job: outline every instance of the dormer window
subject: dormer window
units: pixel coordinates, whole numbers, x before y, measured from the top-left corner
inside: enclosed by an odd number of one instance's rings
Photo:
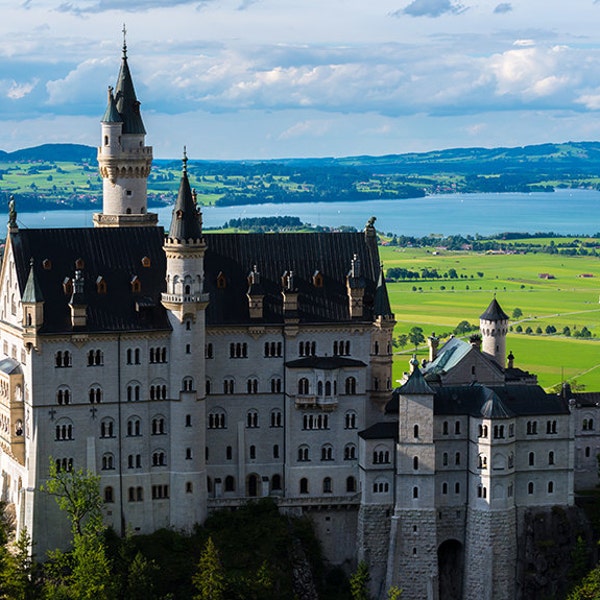
[[[323,277],[322,273],[318,270],[316,271],[315,271],[312,278],[314,288],[322,288],[323,286]]]
[[[221,272],[220,272],[217,277],[217,281],[216,281],[218,290],[219,289],[225,289],[227,285],[227,281],[225,275]]]
[[[63,281],[63,286],[64,294],[67,296],[71,296],[73,292],[73,288],[72,281],[70,277],[65,277]]]
[[[149,257],[145,256],[144,256],[141,261],[143,267],[148,268],[151,266],[151,261]]]
[[[176,217],[179,221],[180,220],[183,218],[183,211],[180,209],[176,211]]]
[[[50,270],[52,267],[52,262],[48,259],[44,259],[42,262],[42,266],[44,270]]]
[[[98,294],[106,294],[107,290],[107,286],[106,282],[102,276],[100,276],[96,279],[96,283],[97,289]]]
[[[83,259],[82,258],[78,258],[75,262],[75,267],[77,270],[81,270],[84,269],[85,265],[85,263]]]
[[[133,276],[130,283],[131,283],[131,289],[132,293],[140,293],[141,291],[141,283],[138,277],[137,276]]]

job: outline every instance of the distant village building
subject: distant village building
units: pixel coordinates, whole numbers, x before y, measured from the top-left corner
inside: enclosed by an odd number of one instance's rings
[[[146,184],[152,159],[124,47],[120,72],[102,120],[98,161],[104,183],[102,212],[95,216],[93,229],[19,229],[15,205],[11,209],[0,283],[0,453],[1,497],[16,509],[18,530],[27,527],[40,559],[48,549],[68,544],[71,530],[53,499],[39,490],[49,476],[49,459],[59,471],[84,468],[100,475],[105,522],[121,534],[151,532],[162,527],[190,530],[213,510],[237,506],[251,498],[273,497],[284,511],[311,516],[330,562],[353,567],[359,559],[368,562],[375,596],[382,599],[389,585],[400,585],[407,600],[432,598],[509,599],[517,597],[516,534],[528,509],[572,505],[575,486],[595,486],[600,440],[599,398],[588,394],[547,395],[532,374],[519,369],[505,347],[509,319],[495,298],[480,317],[480,334],[467,342],[454,337],[443,345],[431,335],[429,360],[420,366],[415,360],[397,390],[392,389],[392,333],[395,326],[379,256],[373,218],[361,233],[293,234],[206,234],[188,175],[186,156],[169,230],[165,233],[147,207]]]

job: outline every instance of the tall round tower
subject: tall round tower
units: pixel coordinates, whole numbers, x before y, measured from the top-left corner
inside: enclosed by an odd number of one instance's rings
[[[107,107],[102,120],[102,141],[98,149],[99,170],[103,180],[103,212],[94,215],[94,225],[98,227],[123,227],[156,225],[158,219],[156,213],[147,213],[147,179],[150,172],[152,160],[152,147],[145,145],[145,130],[140,111],[140,103],[137,99],[127,60],[127,47],[124,39],[122,61],[115,89],[109,86]]]
[[[505,368],[506,352],[506,339],[509,317],[501,308],[495,297],[486,310],[480,317],[480,330],[482,338],[482,351],[487,354],[493,357],[496,362],[503,368]]]

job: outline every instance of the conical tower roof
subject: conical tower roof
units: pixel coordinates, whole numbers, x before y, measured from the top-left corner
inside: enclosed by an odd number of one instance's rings
[[[393,313],[391,308],[386,283],[383,271],[383,268],[381,268],[375,293],[374,304],[374,315],[384,317],[393,318]]]
[[[127,47],[125,42],[123,45],[123,54],[121,66],[115,90],[115,95],[116,107],[120,115],[123,122],[123,128],[122,132],[125,134],[146,134],[140,111],[140,103],[137,99],[132,79],[127,60]]]
[[[494,298],[484,313],[480,315],[480,319],[494,322],[499,321],[508,320],[509,316],[504,312],[497,301],[495,297]]]
[[[108,87],[108,101],[106,110],[102,119],[102,123],[118,123],[123,121],[117,109],[112,87]]]
[[[25,303],[36,303],[43,302],[44,300],[40,285],[35,275],[33,262],[33,258],[30,263],[30,270],[26,285],[23,293],[22,302]]]
[[[179,241],[194,240],[199,240],[202,236],[202,230],[199,211],[197,209],[192,193],[187,173],[187,156],[184,149],[183,170],[178,195],[172,214],[172,219],[169,231],[169,238]]]

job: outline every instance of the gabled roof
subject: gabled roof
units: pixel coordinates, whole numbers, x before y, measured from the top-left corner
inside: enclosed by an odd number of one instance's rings
[[[348,367],[366,367],[365,363],[359,360],[338,356],[309,356],[285,363],[285,366],[289,368],[312,368],[326,370],[330,370]]]
[[[180,242],[192,240],[197,241],[202,237],[202,232],[200,219],[200,215],[195,203],[188,178],[186,165],[188,157],[184,156],[184,166],[177,198],[173,211],[171,223],[168,235],[170,239],[176,240]]]
[[[163,248],[163,229],[156,227],[134,228],[32,229],[21,229],[11,234],[10,242],[13,250],[18,282],[22,297],[32,289],[27,285],[30,275],[30,262],[33,258],[33,275],[39,287],[35,294],[44,295],[44,322],[40,334],[67,333],[72,331],[69,303],[75,290],[64,284],[73,280],[77,269],[75,263],[81,259],[80,265],[83,278],[83,296],[87,310],[87,324],[85,330],[94,332],[140,330],[169,330],[170,326],[165,311],[160,302],[160,293],[165,290],[166,257]],[[96,283],[100,277],[106,286],[106,294],[100,291]],[[141,292],[135,292],[132,283],[135,277],[139,281]],[[147,268],[142,263],[143,257],[149,259]]]
[[[294,287],[298,294],[298,310],[294,316],[302,323],[344,322],[357,321],[350,316],[346,276],[352,259],[356,253],[361,262],[361,272],[364,280],[363,315],[358,321],[373,321],[375,317],[374,305],[377,280],[380,272],[378,254],[369,250],[364,233],[336,232],[332,233],[214,234],[205,234],[207,246],[204,263],[205,269],[204,290],[210,293],[210,302],[207,311],[207,325],[217,325],[250,323],[247,294],[248,288],[248,274],[256,264],[264,294],[263,305],[263,317],[251,322],[284,323],[282,291],[283,287],[282,275],[293,270]],[[312,275],[318,270],[322,277],[322,285],[316,286]],[[219,287],[216,279],[220,276]]]
[[[122,61],[115,89],[115,98],[117,110],[123,121],[122,134],[146,134],[140,111],[140,103],[137,99],[130,71],[127,60],[126,46],[124,43]]]
[[[468,353],[472,348],[470,344],[456,337],[451,337],[442,347],[439,351],[435,360],[427,364],[424,368],[424,372],[426,376],[449,371],[461,361]]]
[[[504,312],[495,298],[494,297],[492,301],[484,313],[480,315],[480,319],[490,321],[499,321],[508,320],[509,316]]]

